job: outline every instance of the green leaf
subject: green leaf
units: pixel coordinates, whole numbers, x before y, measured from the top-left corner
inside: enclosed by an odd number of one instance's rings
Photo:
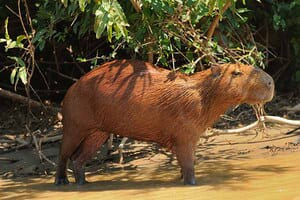
[[[107,34],[109,42],[112,42],[112,23],[108,23],[107,28]]]
[[[10,38],[8,41],[7,39],[7,45],[5,47],[5,51],[7,51],[9,49],[17,47],[16,46],[16,41],[12,41]]]
[[[25,39],[26,39],[26,36],[24,35],[21,35],[17,36],[17,38],[16,42],[19,44],[20,43]]]
[[[128,26],[126,19],[126,17],[121,6],[120,5],[117,0],[113,0],[112,6],[114,7],[117,13],[123,22],[125,22]]]
[[[87,62],[87,60],[88,59],[79,57],[75,59],[78,61],[81,62]]]
[[[42,29],[39,31],[37,33],[33,39],[32,38],[32,43],[34,43],[38,41],[40,41],[40,40],[45,33],[47,33],[48,30],[45,28],[43,29]]]
[[[68,0],[61,0],[61,1],[64,5],[64,7],[67,7],[68,5]]]
[[[6,40],[10,40],[10,37],[8,31],[8,21],[9,17],[7,17],[5,21],[5,38]]]
[[[16,63],[22,67],[25,67],[25,63],[24,62],[21,58],[17,57],[6,56],[9,58],[15,61],[16,61]]]
[[[211,15],[213,11],[215,6],[216,0],[210,0],[209,3],[209,14]]]
[[[180,38],[176,37],[174,37],[174,40],[176,45],[180,50],[181,48],[181,42]]]
[[[96,20],[96,22],[94,26],[94,30],[96,33],[96,37],[98,40],[101,36],[106,27],[109,20],[108,13],[105,13],[103,17],[101,18],[98,16]]]
[[[86,5],[86,0],[79,0],[79,6],[81,11],[84,12]]]
[[[19,69],[19,75],[21,80],[24,85],[28,84],[27,83],[27,72],[25,66],[20,68]]]
[[[10,83],[13,85],[15,81],[15,77],[18,70],[18,69],[16,66],[11,73],[10,78]]]
[[[45,44],[45,40],[40,40],[38,46],[40,51],[42,51],[44,48]]]

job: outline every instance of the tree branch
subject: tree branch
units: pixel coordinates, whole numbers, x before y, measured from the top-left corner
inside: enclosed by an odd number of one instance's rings
[[[209,41],[212,37],[216,28],[218,25],[220,18],[223,14],[231,5],[231,0],[227,0],[226,4],[225,4],[220,13],[216,16],[215,17],[208,30],[207,34],[207,38]]]

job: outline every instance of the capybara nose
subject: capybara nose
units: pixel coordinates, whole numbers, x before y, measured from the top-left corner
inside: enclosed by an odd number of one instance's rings
[[[274,88],[274,82],[273,78],[269,75],[268,74],[268,79],[267,84],[270,88]]]
[[[261,70],[262,73],[261,76],[262,83],[269,87],[271,90],[274,86],[274,81],[272,77],[268,74],[265,72]]]
[[[263,77],[263,83],[267,85],[265,86],[267,90],[266,93],[268,97],[266,98],[266,102],[271,101],[273,98],[274,94],[275,86],[273,78],[269,75],[265,73],[265,75]]]
[[[272,86],[272,82],[270,80],[268,83],[269,86]]]

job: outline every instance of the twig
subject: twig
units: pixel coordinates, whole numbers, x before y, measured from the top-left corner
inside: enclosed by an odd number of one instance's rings
[[[40,140],[41,144],[49,142],[55,142],[62,139],[62,135],[58,135],[56,136],[41,138]]]
[[[133,6],[136,11],[137,12],[139,12],[137,13],[141,12],[141,4],[139,0],[130,0],[130,2],[131,2]]]
[[[300,126],[300,120],[291,120],[276,116],[262,116],[261,119],[261,121],[270,122],[276,123],[287,124],[293,126]]]
[[[218,25],[221,15],[223,15],[223,14],[231,5],[231,0],[227,0],[226,4],[225,4],[220,13],[216,16],[215,17],[208,30],[207,34],[207,38],[209,41],[212,37],[216,28]]]
[[[235,134],[239,134],[246,131],[250,130],[256,127],[262,122],[271,122],[276,123],[287,124],[293,126],[300,126],[300,120],[290,120],[277,116],[260,116],[259,120],[247,126],[241,128],[233,129],[227,129],[223,130],[219,129],[214,129],[208,130],[208,134],[207,134],[201,137],[207,139],[207,138],[220,135]]]
[[[35,137],[34,133],[32,133],[33,140],[37,151],[40,159],[41,163],[43,163],[43,159],[44,160],[50,163],[51,165],[56,166],[58,165],[52,161],[45,156],[41,149],[41,146],[38,145],[38,142],[36,136]],[[39,129],[38,131],[40,131]]]
[[[46,70],[53,72],[59,75],[60,76],[73,81],[75,82],[79,80],[77,79],[72,77],[64,74],[60,72],[58,72],[50,68],[46,68]]]

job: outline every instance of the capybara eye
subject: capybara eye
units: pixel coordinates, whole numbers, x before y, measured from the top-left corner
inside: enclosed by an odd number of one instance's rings
[[[233,71],[232,74],[234,76],[239,76],[243,74],[242,72],[238,71]]]

